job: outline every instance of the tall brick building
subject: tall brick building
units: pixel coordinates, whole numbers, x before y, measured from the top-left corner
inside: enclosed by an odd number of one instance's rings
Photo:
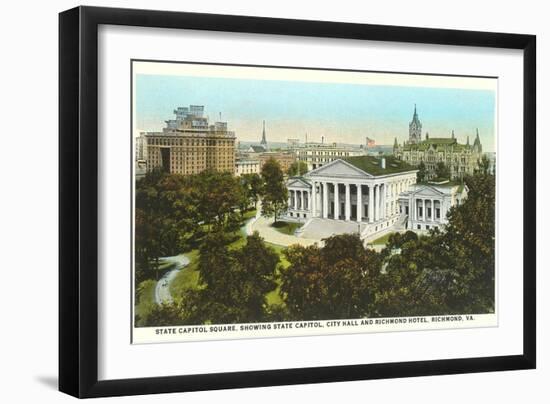
[[[216,122],[210,125],[208,119],[204,114],[204,106],[191,105],[187,107],[179,107],[174,111],[175,119],[165,121],[166,125],[161,132],[149,132],[145,134],[147,170],[151,170],[155,168],[162,168],[167,172],[187,175],[196,174],[208,169],[235,172],[235,133],[227,129],[227,122]]]

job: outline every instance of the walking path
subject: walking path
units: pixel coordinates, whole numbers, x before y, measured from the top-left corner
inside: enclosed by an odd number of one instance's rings
[[[170,284],[176,276],[178,272],[189,264],[189,259],[184,255],[182,254],[177,256],[165,257],[160,258],[161,261],[166,262],[171,262],[175,264],[175,268],[167,272],[157,283],[155,290],[155,302],[158,304],[166,303],[170,303],[173,301],[172,297],[170,293]]]

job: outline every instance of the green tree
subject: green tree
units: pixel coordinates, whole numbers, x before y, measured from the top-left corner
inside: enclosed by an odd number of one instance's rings
[[[277,253],[271,248],[266,246],[261,237],[256,233],[247,237],[247,242],[243,247],[235,251],[230,251],[227,244],[228,238],[222,233],[211,233],[206,236],[200,249],[199,268],[200,273],[199,280],[200,289],[196,291],[190,291],[181,298],[183,316],[187,323],[203,324],[208,323],[218,324],[223,323],[256,322],[265,321],[267,314],[267,304],[265,295],[276,287],[275,279],[276,269],[279,259]]]
[[[427,178],[427,172],[425,164],[423,161],[421,161],[418,167],[417,178],[417,182],[419,183],[424,182]]]
[[[308,166],[306,162],[302,161],[295,161],[295,162],[291,164],[287,171],[288,176],[292,177],[295,176],[300,176],[306,174],[308,171]]]
[[[252,173],[250,174],[244,174],[240,177],[242,186],[246,197],[247,206],[253,205],[255,209],[259,199],[262,193],[263,187],[263,181],[260,175],[256,173]]]
[[[441,161],[437,163],[436,168],[436,177],[439,179],[450,179],[451,173],[449,167],[443,162]]]
[[[239,180],[230,173],[226,172],[222,172],[207,170],[197,175],[189,177],[190,183],[187,191],[196,195],[195,205],[198,215],[196,219],[209,226],[209,230],[219,231],[229,224],[238,222],[237,214],[237,208],[243,205],[246,198],[245,191]]]
[[[381,254],[384,261],[383,270],[378,279],[373,314],[381,316],[398,316],[473,313],[494,313],[495,293],[495,178],[487,171],[480,170],[472,176],[464,177],[465,185],[469,190],[467,199],[463,203],[452,207],[448,214],[448,222],[443,231],[434,230],[427,236],[418,237],[411,232],[401,235],[392,235],[385,250]]]
[[[314,246],[306,247],[295,245],[286,249],[285,255],[291,266],[281,272],[281,291],[285,299],[286,306],[291,320],[312,320],[334,318],[354,318],[368,316],[374,296],[374,281],[380,270],[380,259],[374,251],[365,250],[360,239],[357,234],[345,234],[331,237],[325,240],[325,246],[321,248]]]
[[[468,189],[468,196],[464,203],[452,208],[448,215],[449,222],[442,237],[442,250],[448,252],[449,262],[449,267],[456,271],[457,277],[450,290],[450,296],[449,303],[452,307],[464,312],[479,313],[494,312],[495,292],[495,177],[487,172],[476,173],[463,179]]]
[[[372,315],[389,317],[398,316],[449,314],[449,309],[446,303],[446,290],[452,280],[445,264],[446,260],[442,258],[442,252],[439,241],[435,236],[427,237],[419,237],[414,233],[410,231],[402,235],[396,234],[391,236],[386,248],[381,254],[384,260],[383,269],[377,279],[375,300],[373,306]]]
[[[180,251],[186,241],[185,236],[193,232],[197,225],[191,214],[193,210],[193,205],[190,201],[187,193],[182,190],[182,186],[185,182],[185,177],[177,175],[171,175],[158,171],[152,171],[136,183],[135,241],[136,259],[136,282],[153,277],[148,274],[153,271],[155,279],[159,279],[159,258],[163,256],[172,255]]]
[[[273,249],[267,246],[256,231],[254,234],[247,237],[246,244],[240,249],[234,252],[233,256],[237,266],[238,275],[237,273],[238,282],[235,286],[238,291],[238,305],[242,307],[241,318],[238,319],[239,322],[254,322],[265,321],[267,307],[266,294],[275,289],[277,285],[275,281],[277,264],[279,263],[279,256]]]
[[[284,182],[284,176],[279,163],[275,159],[271,158],[264,163],[261,174],[264,184],[262,198],[262,214],[266,217],[274,217],[274,221],[276,224],[278,218],[281,213],[287,210],[288,206],[288,191]]]

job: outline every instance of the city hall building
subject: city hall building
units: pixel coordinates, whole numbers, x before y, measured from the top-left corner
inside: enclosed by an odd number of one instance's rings
[[[412,119],[409,125],[409,138],[401,146],[398,142],[396,137],[394,141],[393,153],[396,158],[416,167],[422,163],[425,165],[428,179],[432,179],[436,177],[436,169],[438,163],[444,163],[449,169],[451,178],[456,179],[460,179],[467,175],[472,175],[478,167],[479,163],[483,156],[483,150],[478,129],[472,146],[468,135],[465,144],[459,143],[453,130],[450,137],[446,137],[436,138],[432,137],[426,132],[424,140],[422,136],[422,124],[420,120],[415,106]]]

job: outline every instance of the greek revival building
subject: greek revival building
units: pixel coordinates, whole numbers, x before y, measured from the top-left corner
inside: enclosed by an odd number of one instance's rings
[[[335,160],[309,172],[303,176],[289,179],[287,185],[289,192],[289,207],[285,219],[304,222],[317,218],[357,223],[362,236],[369,236],[393,225],[405,216],[400,212],[399,195],[416,183],[417,169],[393,157],[356,156]]]
[[[462,184],[457,184],[448,181],[443,183],[415,184],[411,186],[399,196],[399,208],[406,219],[405,225],[405,229],[417,231],[428,230],[438,228],[447,223],[447,214],[451,207],[462,204],[467,197],[468,189],[466,185]]]
[[[289,194],[289,208],[285,215],[284,220],[305,223],[296,235],[308,238],[322,238],[332,234],[359,231],[361,238],[368,241],[381,236],[387,232],[411,230],[418,232],[422,232],[441,227],[447,223],[447,214],[453,206],[461,204],[466,199],[468,190],[466,186],[457,182],[446,181],[418,184],[416,177],[417,169],[393,157],[356,156],[335,160],[300,177],[290,178],[287,183]]]

